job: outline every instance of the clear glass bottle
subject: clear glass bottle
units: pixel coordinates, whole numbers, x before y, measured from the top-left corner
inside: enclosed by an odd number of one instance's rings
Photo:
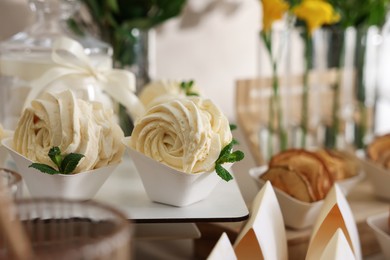
[[[64,36],[69,37],[81,43],[94,66],[105,67],[112,67],[112,50],[110,46],[88,35],[78,35],[68,28],[68,20],[80,7],[78,0],[28,0],[29,5],[35,16],[35,21],[23,31],[18,33],[0,44],[0,121],[6,129],[14,129],[23,107],[26,98],[31,88],[31,81],[37,79],[47,71],[57,65],[52,60],[51,55],[53,42],[60,36]],[[111,103],[111,99],[98,88],[93,82],[88,79],[83,79],[72,77],[66,77],[64,85],[64,80],[61,80],[62,88],[70,85],[78,88],[76,92],[79,97],[89,100],[97,100]]]

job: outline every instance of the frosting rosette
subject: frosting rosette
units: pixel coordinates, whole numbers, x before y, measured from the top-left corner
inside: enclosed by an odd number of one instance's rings
[[[42,163],[55,166],[47,155],[51,147],[59,147],[63,154],[75,153],[79,153],[85,156],[80,162],[74,172],[77,173],[99,168],[110,164],[114,164],[120,162],[125,148],[121,142],[124,135],[121,129],[115,121],[113,111],[104,107],[100,102],[88,102],[76,98],[72,91],[67,90],[59,93],[51,93],[47,92],[39,98],[32,101],[31,106],[25,109],[19,121],[15,131],[13,141],[15,150],[26,157],[35,162]]]
[[[181,86],[182,82],[175,80],[158,80],[150,83],[145,86],[139,96],[140,100],[145,107],[147,109],[156,105],[167,102],[173,99],[186,97],[186,92]],[[199,92],[198,87],[192,85],[192,89],[197,92]]]
[[[177,170],[187,173],[195,173],[208,172],[214,170],[216,161],[222,149],[232,141],[232,136],[227,118],[223,114],[217,106],[210,100],[197,97],[174,99],[151,108],[140,118],[135,123],[134,129],[129,141],[129,145],[134,149],[157,161],[165,164]]]

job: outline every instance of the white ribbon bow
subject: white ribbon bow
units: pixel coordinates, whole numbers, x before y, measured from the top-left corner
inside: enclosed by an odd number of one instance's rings
[[[25,108],[30,104],[32,100],[38,97],[38,95],[54,81],[62,77],[70,75],[80,75],[88,77],[93,77],[101,84],[98,84],[102,89],[116,101],[123,105],[128,111],[130,113],[134,120],[144,113],[144,108],[138,97],[134,94],[135,88],[135,76],[130,72],[125,70],[108,68],[103,69],[95,68],[91,63],[89,58],[85,53],[83,47],[78,42],[71,39],[70,38],[60,37],[53,44],[53,48],[51,56],[53,61],[58,65],[44,73],[41,77],[31,82],[31,89],[25,101],[24,108]]]

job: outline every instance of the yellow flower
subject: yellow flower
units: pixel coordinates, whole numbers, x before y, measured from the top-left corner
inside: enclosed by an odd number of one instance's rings
[[[311,34],[319,27],[325,24],[331,24],[337,22],[340,18],[339,14],[336,13],[331,4],[323,0],[303,0],[300,5],[293,8],[293,13],[299,18],[306,21],[307,25],[309,29],[309,33]]]
[[[262,0],[263,14],[263,31],[267,32],[268,31],[270,30],[273,22],[282,18],[283,14],[289,9],[289,7],[288,3],[283,0]]]

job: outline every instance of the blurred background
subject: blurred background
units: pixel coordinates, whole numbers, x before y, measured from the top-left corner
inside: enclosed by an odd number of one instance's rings
[[[201,89],[204,95],[214,100],[231,120],[235,120],[234,102],[235,104],[234,93],[235,80],[239,78],[248,78],[257,76],[259,59],[257,58],[259,37],[258,32],[261,25],[260,13],[260,5],[258,1],[254,0],[188,0],[180,16],[169,20],[155,30],[155,62],[154,74],[155,78],[185,80],[194,79]],[[0,41],[4,40],[25,28],[32,19],[32,14],[27,5],[27,0],[0,0]]]

